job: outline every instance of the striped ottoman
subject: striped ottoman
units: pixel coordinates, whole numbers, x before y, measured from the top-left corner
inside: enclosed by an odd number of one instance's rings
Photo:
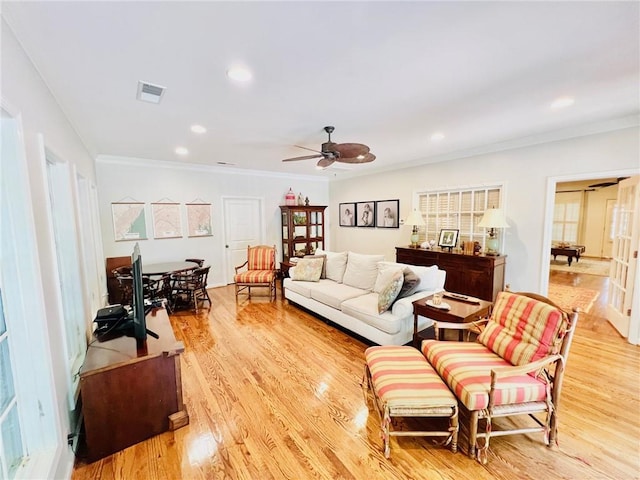
[[[380,417],[385,458],[390,456],[390,435],[401,436],[438,436],[447,437],[445,444],[451,441],[451,451],[457,452],[458,420],[458,401],[418,349],[407,346],[374,346],[365,350],[365,371],[363,384],[367,389],[365,394],[373,387],[373,399]],[[390,431],[391,417],[449,417],[449,427],[447,431]]]

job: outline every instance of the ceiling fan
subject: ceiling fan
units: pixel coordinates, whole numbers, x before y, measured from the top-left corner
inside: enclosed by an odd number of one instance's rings
[[[284,159],[283,162],[305,160],[319,158],[317,166],[321,168],[325,168],[336,162],[355,164],[372,162],[377,157],[370,152],[370,148],[366,145],[359,143],[335,143],[331,141],[331,134],[334,130],[334,126],[325,126],[324,130],[328,135],[328,141],[322,144],[320,151],[296,145],[296,147],[316,152],[316,155],[308,155]]]
[[[590,188],[601,188],[616,185],[621,181],[626,179],[630,177],[619,177],[614,181],[607,181],[587,186]]]

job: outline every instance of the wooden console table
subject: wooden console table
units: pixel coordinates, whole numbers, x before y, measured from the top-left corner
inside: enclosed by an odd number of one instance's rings
[[[159,339],[148,336],[145,349],[137,350],[136,338],[125,336],[102,342],[96,341],[89,346],[84,364],[80,372],[80,384],[86,444],[86,459],[91,462],[109,455],[162,432],[176,429],[189,423],[189,418],[182,397],[180,354],[184,349],[183,343],[176,340],[165,309],[156,309],[146,316],[147,327],[159,335]]]
[[[493,303],[498,293],[504,289],[504,280],[506,261],[506,255],[493,256],[479,255],[465,255],[461,253],[452,253],[436,250],[406,247],[396,247],[396,262],[424,266],[436,265],[441,269],[446,271],[445,287],[447,291],[459,293],[479,298]]]

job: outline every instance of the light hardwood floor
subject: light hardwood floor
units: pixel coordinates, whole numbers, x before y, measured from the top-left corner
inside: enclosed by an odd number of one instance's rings
[[[179,313],[171,317],[177,338],[185,343],[182,365],[184,395],[192,423],[176,431],[167,432],[89,465],[78,460],[73,473],[73,480],[98,479],[422,479],[640,479],[640,349],[623,341],[604,318],[604,294],[589,314],[581,315],[567,368],[559,419],[559,446],[549,450],[539,434],[492,438],[488,464],[484,467],[461,452],[454,454],[425,437],[393,437],[390,460],[382,455],[378,416],[372,408],[368,412],[360,385],[366,344],[281,299],[271,303],[264,299],[241,300],[236,304],[232,286],[209,290],[214,306],[198,315]],[[551,272],[551,282],[601,289],[606,286],[607,278]],[[459,441],[464,450],[466,437],[464,430]]]

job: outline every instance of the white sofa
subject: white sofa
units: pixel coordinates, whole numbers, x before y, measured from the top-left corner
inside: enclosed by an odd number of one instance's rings
[[[379,345],[403,345],[412,341],[413,331],[413,301],[443,290],[446,272],[435,266],[427,267],[410,265],[384,261],[384,255],[365,255],[352,252],[331,252],[317,250],[315,257],[324,258],[324,266],[321,278],[316,281],[299,280],[294,267],[289,270],[290,278],[286,278],[283,283],[284,295],[290,302],[301,306]],[[398,281],[398,271],[402,271],[407,285],[416,283],[415,276],[419,277],[415,291],[408,296],[396,299],[388,310],[379,314],[379,300],[387,294],[384,285],[392,275]],[[418,323],[419,330],[426,328],[434,322],[429,319],[419,316]],[[408,274],[413,276],[410,281]]]

